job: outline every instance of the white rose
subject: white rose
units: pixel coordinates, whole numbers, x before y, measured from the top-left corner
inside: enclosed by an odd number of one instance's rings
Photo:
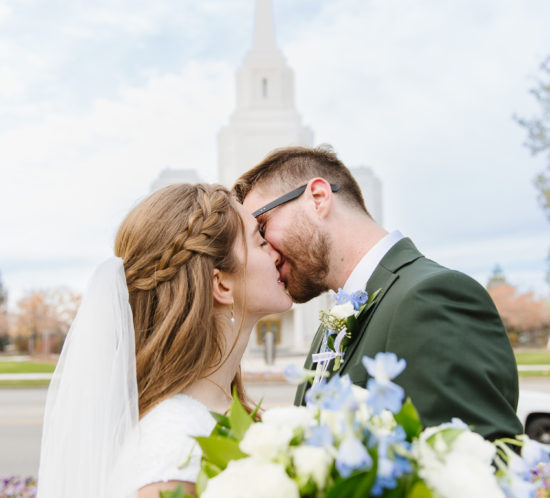
[[[292,456],[296,472],[299,478],[304,478],[305,482],[310,476],[316,484],[319,490],[324,490],[327,478],[333,459],[325,449],[311,446],[299,446],[292,448]]]
[[[504,498],[505,495],[499,486],[497,480],[494,475],[494,469],[489,465],[484,465],[474,458],[468,458],[468,456],[462,453],[455,453],[451,451],[447,458],[429,473],[424,469],[420,468],[420,476],[424,478],[429,487],[433,489],[439,497],[452,498],[476,497],[485,498]]]
[[[350,315],[354,314],[354,308],[352,302],[347,302],[340,305],[336,305],[331,308],[329,313],[338,319],[347,319]]]
[[[275,458],[279,452],[286,450],[290,441],[293,436],[293,430],[289,427],[274,425],[263,423],[257,423],[250,426],[239,445],[240,449],[244,452],[252,456],[267,460],[271,460]]]
[[[368,390],[356,385],[352,385],[352,391],[354,399],[357,404],[357,409],[354,415],[355,419],[364,427],[368,424],[370,420],[372,415],[372,411],[367,402],[368,394]]]
[[[337,439],[342,439],[346,433],[347,429],[347,412],[343,410],[342,411],[326,410],[321,410],[320,415],[320,425],[327,425],[333,435]]]
[[[496,454],[496,448],[493,444],[486,440],[480,435],[476,433],[468,431],[465,431],[456,439],[452,447],[452,452],[467,455],[471,458],[475,458],[479,462],[490,466]]]
[[[286,473],[282,465],[249,458],[230,461],[226,469],[217,476],[209,480],[206,488],[201,497],[206,498],[299,498],[299,492],[296,484]]]
[[[302,428],[304,429],[314,424],[315,424],[315,410],[305,407],[289,406],[291,407],[278,407],[267,410],[262,416],[262,422],[265,424],[281,427],[285,427],[290,428],[292,432],[297,428]]]
[[[433,428],[428,428],[413,445],[413,453],[419,464],[419,474],[426,482],[429,487],[435,492],[437,497],[454,498],[462,498],[466,496],[478,497],[503,497],[504,495],[498,484],[494,474],[494,469],[491,465],[496,449],[490,442],[486,441],[479,435],[469,431],[463,431],[451,445],[446,444],[441,434],[437,434],[428,443],[428,438],[440,430]]]

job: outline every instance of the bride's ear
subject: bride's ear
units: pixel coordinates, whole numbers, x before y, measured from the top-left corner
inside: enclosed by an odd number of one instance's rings
[[[223,272],[218,269],[214,269],[213,274],[213,297],[216,302],[223,305],[228,305],[234,303],[233,290],[233,280],[227,274]]]

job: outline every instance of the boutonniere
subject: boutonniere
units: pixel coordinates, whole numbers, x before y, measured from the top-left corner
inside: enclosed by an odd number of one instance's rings
[[[337,293],[334,295],[335,305],[328,310],[320,310],[320,317],[321,324],[326,331],[327,336],[326,345],[326,350],[313,356],[313,360],[317,362],[334,360],[333,372],[338,371],[340,367],[347,347],[359,327],[360,323],[361,317],[367,310],[371,308],[381,290],[381,288],[369,295],[366,291],[362,290],[357,291],[351,294],[346,293],[343,289],[339,289]]]

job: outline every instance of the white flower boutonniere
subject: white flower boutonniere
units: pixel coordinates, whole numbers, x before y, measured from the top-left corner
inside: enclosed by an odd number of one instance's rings
[[[327,311],[325,310],[320,310],[320,318],[321,324],[326,331],[326,350],[312,356],[314,362],[327,362],[334,358],[333,372],[339,371],[346,348],[356,332],[360,324],[361,315],[373,305],[381,289],[369,294],[362,289],[351,294],[346,293],[342,288],[334,296],[336,304]]]

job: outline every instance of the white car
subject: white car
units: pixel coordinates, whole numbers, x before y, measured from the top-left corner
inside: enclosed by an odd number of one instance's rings
[[[550,444],[550,393],[531,391],[526,391],[520,390],[519,399],[517,411],[517,415],[524,426],[525,433],[531,438],[545,444]]]

